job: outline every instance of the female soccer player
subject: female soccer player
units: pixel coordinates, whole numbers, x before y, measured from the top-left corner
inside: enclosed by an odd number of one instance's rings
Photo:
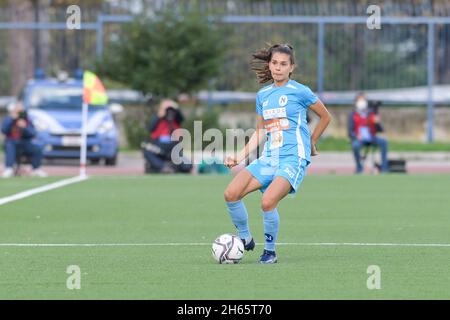
[[[225,165],[231,168],[242,162],[259,146],[262,141],[266,140],[262,154],[234,177],[224,192],[224,197],[232,220],[237,229],[247,251],[254,249],[255,243],[249,229],[247,211],[242,199],[245,195],[256,190],[260,189],[262,193],[261,207],[263,215],[265,242],[265,248],[258,262],[266,264],[277,263],[275,248],[279,226],[279,215],[277,209],[278,202],[288,194],[296,192],[306,173],[306,168],[310,162],[310,156],[317,155],[316,143],[328,125],[331,119],[329,112],[322,103],[308,87],[289,78],[295,68],[294,51],[291,45],[285,44],[277,44],[253,54],[252,68],[256,73],[259,83],[272,82],[269,86],[263,88],[256,94],[256,107],[257,117],[256,131],[242,150],[235,156],[225,158]],[[306,119],[308,109],[312,110],[321,118],[311,136]]]

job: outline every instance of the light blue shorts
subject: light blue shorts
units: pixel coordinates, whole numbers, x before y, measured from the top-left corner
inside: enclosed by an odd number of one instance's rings
[[[264,192],[276,176],[281,176],[288,180],[291,186],[290,195],[296,192],[306,173],[306,169],[308,164],[307,160],[299,158],[298,156],[290,156],[276,159],[272,159],[268,157],[261,157],[255,160],[245,168],[262,184],[261,192]]]

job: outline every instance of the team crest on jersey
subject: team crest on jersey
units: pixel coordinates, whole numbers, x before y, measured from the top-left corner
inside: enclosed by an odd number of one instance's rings
[[[286,95],[282,95],[281,97],[280,95],[279,102],[279,106],[284,106],[286,105],[288,101],[288,97]]]

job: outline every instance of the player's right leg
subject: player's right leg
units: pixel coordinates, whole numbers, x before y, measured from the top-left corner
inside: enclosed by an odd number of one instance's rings
[[[242,200],[245,195],[261,188],[262,186],[260,182],[247,170],[241,170],[233,179],[225,190],[224,195],[228,210],[232,220],[238,231],[240,237],[243,241],[245,250],[253,250],[255,246],[255,243],[249,229],[248,222],[248,215],[247,210]]]
[[[232,201],[238,201],[242,199],[245,195],[261,188],[262,186],[260,182],[247,170],[242,170],[237,174],[229,184],[226,189],[224,193],[224,197],[227,202]]]

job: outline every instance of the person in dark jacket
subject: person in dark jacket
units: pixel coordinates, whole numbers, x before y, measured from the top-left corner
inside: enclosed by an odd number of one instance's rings
[[[2,132],[5,136],[4,146],[5,156],[5,168],[1,177],[7,178],[14,175],[14,170],[13,168],[18,158],[22,155],[31,157],[32,166],[33,170],[31,175],[34,176],[44,177],[48,175],[40,169],[42,160],[42,152],[39,146],[38,146],[31,141],[36,136],[36,131],[32,122],[29,118],[21,102],[17,102],[11,109],[10,114],[5,117],[2,123]]]
[[[379,147],[381,154],[381,161],[380,172],[388,172],[388,163],[387,159],[388,147],[388,140],[379,136],[378,133],[384,131],[380,121],[377,108],[371,108],[365,94],[359,93],[355,100],[355,109],[349,114],[348,123],[348,135],[351,140],[352,148],[356,166],[356,173],[358,174],[363,172],[363,167],[361,159],[361,149],[365,146],[375,146]]]
[[[181,128],[181,123],[183,122],[184,118],[175,101],[166,98],[165,100],[161,101],[157,114],[152,117],[147,128],[149,133],[149,140],[145,145],[143,152],[146,160],[150,166],[152,172],[161,172],[165,173],[178,172],[190,172],[192,168],[192,164],[184,162],[180,164],[174,164],[171,158],[171,152],[174,146],[180,142],[171,140],[172,134],[176,134],[176,130]]]

